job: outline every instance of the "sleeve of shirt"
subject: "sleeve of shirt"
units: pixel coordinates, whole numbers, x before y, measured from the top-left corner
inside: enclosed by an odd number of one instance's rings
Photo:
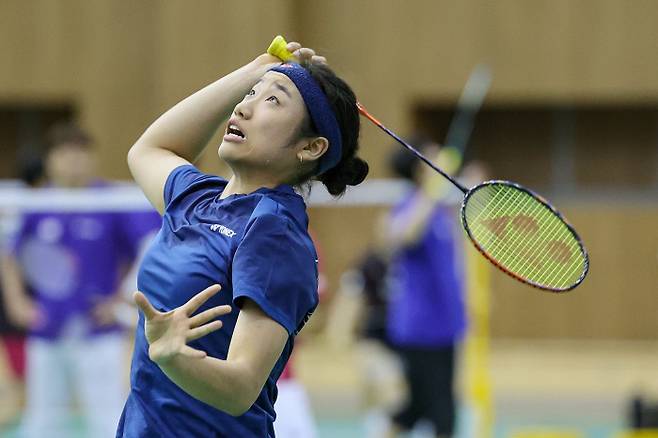
[[[237,249],[232,264],[233,301],[236,306],[240,307],[242,300],[248,298],[254,301],[267,315],[285,328],[291,336],[299,332],[317,305],[318,301],[318,275],[315,255],[306,247],[304,238],[291,229],[286,219],[272,214],[266,214],[255,218],[248,226],[243,239]]]
[[[167,205],[174,199],[185,191],[191,184],[212,177],[207,175],[198,170],[195,166],[187,164],[176,167],[169,175],[166,181],[163,194],[164,196],[165,205]]]

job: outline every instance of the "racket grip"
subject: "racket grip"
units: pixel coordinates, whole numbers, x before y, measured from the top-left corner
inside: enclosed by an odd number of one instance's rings
[[[287,44],[286,40],[280,35],[277,35],[273,40],[267,50],[267,53],[274,56],[278,58],[282,61],[286,62],[294,59],[294,55],[286,49]]]

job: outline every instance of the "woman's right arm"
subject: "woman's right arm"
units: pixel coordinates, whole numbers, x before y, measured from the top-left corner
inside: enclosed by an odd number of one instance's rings
[[[162,115],[146,130],[128,152],[128,164],[134,178],[154,207],[162,214],[165,208],[163,190],[168,176],[174,168],[194,161],[223,121],[230,115],[234,107],[270,67],[281,63],[279,59],[270,55],[264,54],[244,66],[198,91],[177,104]],[[291,42],[287,48],[296,50],[299,46]]]

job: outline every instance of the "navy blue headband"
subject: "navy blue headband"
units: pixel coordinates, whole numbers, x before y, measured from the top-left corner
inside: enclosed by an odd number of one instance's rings
[[[341,132],[334,113],[326,96],[311,74],[303,67],[295,63],[286,63],[269,70],[286,75],[295,85],[302,97],[317,133],[321,136],[327,138],[329,145],[328,149],[320,159],[318,170],[318,175],[322,174],[335,166],[340,161],[342,154],[342,147]]]

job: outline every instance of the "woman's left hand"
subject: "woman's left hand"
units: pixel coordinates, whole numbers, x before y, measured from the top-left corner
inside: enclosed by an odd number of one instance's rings
[[[135,291],[134,298],[135,303],[144,314],[145,318],[145,333],[149,346],[149,358],[159,365],[164,365],[176,356],[181,355],[193,358],[206,358],[207,352],[191,348],[187,343],[207,335],[221,328],[222,322],[214,319],[220,316],[230,313],[232,308],[228,305],[214,307],[196,315],[191,316],[199,307],[214,295],[220,291],[220,285],[213,285],[198,293],[182,306],[168,312],[160,312],[154,308],[143,293]]]

